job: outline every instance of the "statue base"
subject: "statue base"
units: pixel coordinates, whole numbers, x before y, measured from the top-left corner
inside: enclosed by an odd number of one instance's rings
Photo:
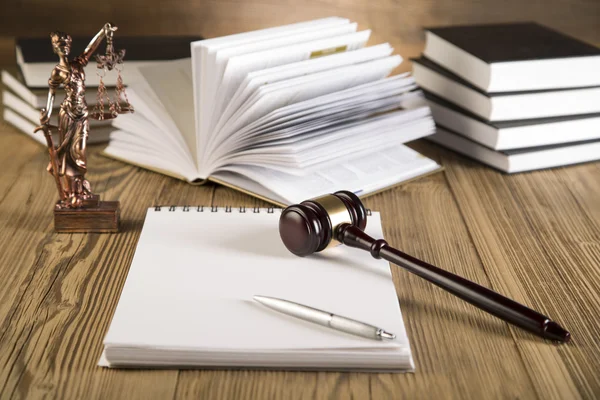
[[[56,206],[54,212],[54,220],[55,232],[60,233],[115,233],[119,231],[120,202],[116,201],[99,201],[97,196],[91,199],[86,200],[81,208],[65,208]]]

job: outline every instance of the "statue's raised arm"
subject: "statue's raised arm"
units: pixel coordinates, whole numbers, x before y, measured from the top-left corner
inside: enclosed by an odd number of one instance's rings
[[[93,55],[103,40],[107,37],[107,46],[112,46],[112,39],[113,33],[119,28],[111,23],[106,23],[100,31],[95,35],[79,57],[85,64],[87,64],[92,55]]]

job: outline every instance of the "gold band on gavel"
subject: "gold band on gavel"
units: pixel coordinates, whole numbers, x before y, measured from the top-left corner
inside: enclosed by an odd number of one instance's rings
[[[328,194],[314,199],[312,200],[320,204],[326,211],[332,226],[332,231],[335,232],[338,226],[343,223],[347,223],[352,224],[351,215],[343,201],[331,194]],[[336,246],[340,244],[335,238],[335,234],[331,241],[327,247]]]

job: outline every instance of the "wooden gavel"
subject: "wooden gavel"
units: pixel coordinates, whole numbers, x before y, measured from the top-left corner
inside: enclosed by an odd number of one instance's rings
[[[279,223],[280,236],[287,249],[299,256],[306,256],[323,250],[332,245],[342,244],[367,251],[375,258],[382,258],[399,266],[427,280],[479,308],[508,322],[537,334],[545,338],[562,342],[568,342],[571,334],[549,318],[527,307],[482,286],[408,255],[392,247],[384,239],[374,239],[364,232],[367,221],[367,212],[361,201],[353,192],[344,191],[338,192],[289,206],[282,212]]]

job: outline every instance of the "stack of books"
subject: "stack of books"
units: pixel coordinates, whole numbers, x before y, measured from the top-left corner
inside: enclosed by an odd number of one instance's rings
[[[425,92],[437,127],[437,133],[428,139],[503,171],[511,173],[600,160],[600,49],[535,23],[505,24],[432,28],[426,31],[426,46],[422,57],[413,61],[413,73],[417,82]]]
[[[39,125],[40,109],[46,107],[48,96],[48,81],[51,72],[58,62],[58,57],[53,51],[49,37],[41,38],[17,38],[15,47],[16,63],[20,72],[13,74],[2,70],[1,77],[3,85],[2,90],[3,116],[4,120],[39,143],[47,145],[42,132],[33,133],[34,128]],[[201,36],[147,37],[121,37],[115,36],[115,46],[126,49],[125,68],[123,75],[126,84],[130,84],[139,79],[138,67],[155,65],[163,62],[190,56],[189,41],[200,40]],[[97,89],[99,82],[99,76],[96,72],[96,63],[93,58],[86,67],[86,101],[90,110],[97,102]],[[111,133],[115,130],[109,120],[100,121],[90,120],[90,133],[88,144],[107,142]],[[71,47],[71,57],[77,56],[85,49],[92,36],[88,38],[74,36]],[[60,88],[56,94],[53,113],[50,123],[57,127],[58,110],[64,98],[64,91]],[[116,84],[117,73],[108,73],[103,80],[109,90]],[[58,139],[57,132],[53,132],[56,144]],[[104,52],[104,45],[101,45],[98,53]]]

